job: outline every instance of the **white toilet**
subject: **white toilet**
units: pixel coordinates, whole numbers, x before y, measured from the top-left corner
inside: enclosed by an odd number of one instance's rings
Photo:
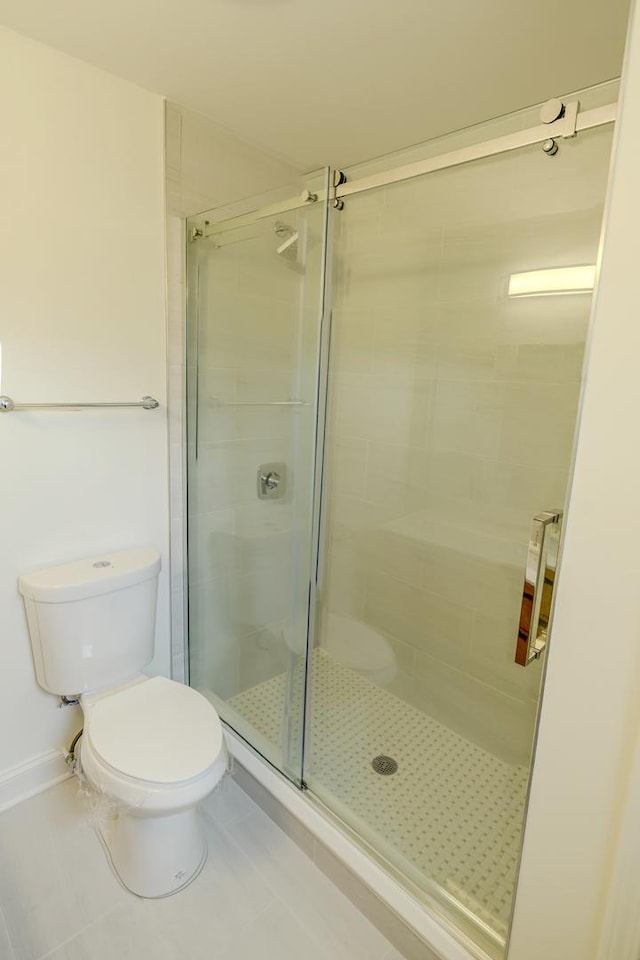
[[[214,708],[202,695],[189,687],[162,677],[147,678],[141,671],[153,658],[157,588],[161,557],[154,548],[138,548],[102,555],[20,576],[18,586],[24,597],[38,683],[50,693],[79,698],[85,718],[79,753],[80,767],[92,788],[116,802],[117,817],[101,834],[115,872],[128,890],[142,897],[157,898],[177,892],[196,876],[206,861],[206,845],[196,806],[210,793],[226,771],[227,760],[221,724]]]

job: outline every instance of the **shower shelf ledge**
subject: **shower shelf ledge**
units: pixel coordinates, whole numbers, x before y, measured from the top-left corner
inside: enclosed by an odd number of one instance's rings
[[[211,406],[218,407],[266,406],[273,407],[302,407],[310,405],[308,401],[298,400],[270,401],[249,400],[243,401],[227,401],[215,396],[208,397]]]
[[[470,556],[478,560],[523,569],[526,558],[527,538],[526,528],[520,529],[521,525],[502,524],[469,517],[449,518],[424,509],[381,524],[381,529],[386,533],[426,545]]]

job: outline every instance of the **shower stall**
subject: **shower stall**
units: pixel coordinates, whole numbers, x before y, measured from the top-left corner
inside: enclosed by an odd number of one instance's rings
[[[616,84],[606,84],[548,104],[521,111],[340,173],[325,168],[278,193],[203,213],[188,220],[187,442],[190,683],[209,697],[226,723],[270,763],[327,809],[429,908],[491,956],[503,956],[508,936],[550,625],[562,517],[567,496],[615,115]]]

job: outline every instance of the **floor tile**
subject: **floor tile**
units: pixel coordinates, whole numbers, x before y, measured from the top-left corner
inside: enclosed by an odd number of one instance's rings
[[[46,955],[46,960],[106,960],[111,957],[120,960],[140,960],[144,957],[155,960],[175,960],[174,945],[165,940],[164,933],[154,926],[153,919],[144,909],[136,909],[133,904],[125,903],[81,932],[75,937],[52,952]]]
[[[202,957],[210,959],[210,943],[215,942],[220,948],[231,939],[236,929],[245,926],[274,901],[275,897],[256,868],[244,857],[238,854],[237,848],[220,825],[206,823],[208,846],[207,863],[199,878],[180,894],[161,900],[143,903],[154,917],[159,928],[165,929],[167,938],[174,941],[177,950],[180,946],[185,929],[193,932],[194,942],[190,958]],[[202,947],[196,949],[195,936]]]
[[[88,822],[87,811],[78,793],[77,781],[70,780],[8,810],[0,816],[0,862],[4,863],[0,876],[0,903],[16,960],[36,960],[100,917],[124,898],[124,892],[111,872],[103,852]]]
[[[230,949],[220,956],[220,960],[303,960],[326,960],[327,954],[321,942],[317,942],[283,903],[276,902],[259,916],[246,928],[238,932]]]
[[[143,900],[127,894],[123,904],[51,955],[51,960],[104,960],[113,956],[118,958],[149,957],[155,960],[173,960],[179,956],[194,960],[211,960],[213,944],[217,953],[230,948],[236,936],[276,900],[274,895],[258,872],[218,825],[206,823],[208,850],[207,862],[200,876],[184,890],[170,897],[154,900]],[[108,946],[112,953],[104,953]]]
[[[390,947],[389,943],[375,928],[302,852],[261,810],[246,818],[226,826],[227,831],[262,875],[275,894],[291,911],[316,942],[321,943],[327,957],[338,960],[381,960]]]
[[[256,811],[257,806],[244,790],[240,788],[231,776],[225,776],[216,790],[202,803],[202,811],[214,822],[223,825],[240,819]]]
[[[300,960],[384,960],[391,946],[230,777],[217,796],[210,799],[203,821],[208,843],[208,860],[200,876],[182,892],[159,900],[141,900],[123,889],[112,873],[77,792],[76,781],[66,782],[0,815],[0,860],[9,867],[0,873],[0,959],[9,960],[177,960]]]

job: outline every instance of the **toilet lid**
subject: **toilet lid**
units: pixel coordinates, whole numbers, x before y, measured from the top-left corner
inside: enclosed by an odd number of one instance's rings
[[[85,732],[94,750],[104,762],[121,773],[136,779],[158,783],[172,783],[189,780],[203,773],[215,762],[223,747],[221,723],[213,707],[204,696],[189,687],[162,677],[154,677],[98,700],[93,707]]]

